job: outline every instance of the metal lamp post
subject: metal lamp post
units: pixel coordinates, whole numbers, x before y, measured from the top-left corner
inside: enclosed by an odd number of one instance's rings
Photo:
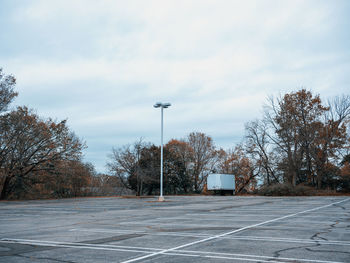
[[[160,195],[158,199],[158,201],[164,201],[163,192],[163,109],[166,108],[170,107],[172,105],[169,103],[164,103],[158,102],[153,106],[156,108],[161,108],[161,166],[160,183]]]

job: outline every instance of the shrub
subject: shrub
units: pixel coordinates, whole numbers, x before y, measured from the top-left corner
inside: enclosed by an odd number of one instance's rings
[[[259,189],[257,193],[260,195],[269,196],[304,196],[311,195],[313,194],[313,190],[312,188],[301,185],[299,185],[295,187],[290,184],[272,184],[274,185],[264,186]]]

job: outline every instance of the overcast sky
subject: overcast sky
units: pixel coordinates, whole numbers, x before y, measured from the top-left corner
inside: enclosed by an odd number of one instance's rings
[[[212,136],[217,146],[227,149],[240,142],[244,135],[244,123],[261,117],[263,103],[269,95],[279,95],[305,87],[324,98],[350,93],[350,1],[331,0],[303,1],[218,1],[164,0],[154,1],[48,0],[38,1],[0,0],[0,65],[6,74],[12,74],[16,77],[19,96],[15,101],[15,105],[26,105],[37,110],[39,115],[59,120],[67,118],[70,128],[87,143],[88,148],[85,152],[85,160],[93,163],[99,172],[104,172],[107,155],[112,148],[133,142],[141,137],[146,140],[160,145],[160,110],[152,107],[156,101],[171,102],[172,106],[165,110],[165,141],[174,138],[182,138],[192,131],[200,131]]]

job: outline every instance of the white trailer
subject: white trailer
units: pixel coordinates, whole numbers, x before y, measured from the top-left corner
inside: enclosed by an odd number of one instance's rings
[[[226,192],[234,193],[235,189],[235,176],[231,174],[209,174],[207,178],[207,189],[212,191],[219,192],[222,194]]]

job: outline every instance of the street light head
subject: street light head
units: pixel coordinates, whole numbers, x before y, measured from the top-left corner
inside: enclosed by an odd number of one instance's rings
[[[155,102],[157,103],[153,106],[156,108],[158,108],[162,106],[162,103],[158,102]]]
[[[167,108],[171,106],[171,103],[166,103],[156,102],[156,104],[154,104],[154,107],[157,108],[162,107],[163,108]]]

